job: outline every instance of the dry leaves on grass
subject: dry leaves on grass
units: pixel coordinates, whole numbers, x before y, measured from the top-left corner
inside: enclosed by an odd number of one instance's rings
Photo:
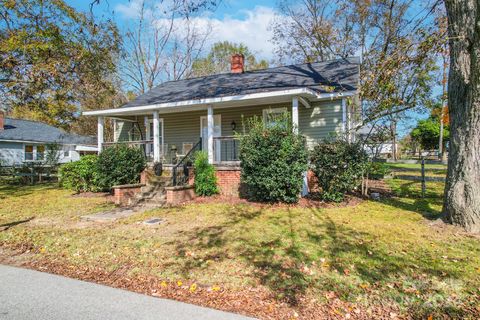
[[[340,300],[333,292],[327,293],[327,304],[310,299],[302,298],[298,299],[297,305],[293,306],[275,299],[271,292],[263,287],[253,288],[246,288],[242,290],[231,290],[224,288],[219,284],[206,285],[189,281],[177,280],[172,282],[149,276],[128,277],[128,268],[124,268],[121,272],[107,272],[99,268],[85,267],[78,267],[44,259],[45,260],[28,261],[24,266],[41,271],[48,272],[82,280],[94,282],[153,296],[172,299],[225,311],[237,313],[270,320],[278,319],[391,319],[392,314],[396,315],[398,311],[386,306],[371,307],[365,310],[359,305]]]

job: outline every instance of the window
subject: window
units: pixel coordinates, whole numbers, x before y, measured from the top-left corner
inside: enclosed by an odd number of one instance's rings
[[[65,150],[63,154],[64,157],[69,157],[70,155],[70,151],[69,150]]]
[[[44,160],[45,156],[45,146],[43,145],[39,145],[37,146],[36,147],[36,159],[37,161],[41,161]]]
[[[24,160],[27,161],[32,161],[33,159],[33,145],[25,145],[24,148]]]
[[[281,107],[283,108],[265,109],[263,110],[263,114],[264,124],[266,128],[270,127],[282,120],[286,120],[282,116],[287,112],[287,108],[285,107]]]

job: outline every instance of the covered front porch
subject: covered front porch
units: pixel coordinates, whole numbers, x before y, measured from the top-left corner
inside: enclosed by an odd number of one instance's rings
[[[306,89],[297,89],[270,93],[182,102],[170,104],[92,111],[83,114],[97,116],[98,122],[98,152],[115,144],[122,143],[137,146],[143,150],[150,163],[176,164],[188,154],[198,150],[207,151],[210,163],[218,165],[239,165],[239,146],[238,135],[249,133],[245,127],[246,120],[255,116],[267,123],[273,114],[289,112],[294,128],[306,136],[308,143],[327,136],[332,132],[346,132],[348,124],[346,117],[350,118],[346,99],[351,93],[318,94]],[[105,141],[105,119],[112,119],[114,126],[113,140]]]

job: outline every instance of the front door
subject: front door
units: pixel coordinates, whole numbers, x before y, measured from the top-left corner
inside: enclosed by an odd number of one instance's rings
[[[200,118],[201,126],[201,132],[200,132],[202,140],[202,150],[208,152],[208,138],[207,140],[208,134],[208,125],[207,116],[203,116]],[[221,114],[217,114],[213,116],[214,118],[214,122],[213,137],[221,137]],[[214,140],[214,159],[220,159],[220,141],[218,140]]]
[[[147,152],[147,156],[153,158],[154,153],[153,149],[154,129],[153,123],[153,119],[148,119],[147,123],[146,124],[146,140],[149,140],[153,142],[147,144],[146,147]],[[163,131],[164,125],[163,118],[159,119],[160,151],[160,156],[163,157],[164,155],[164,129]]]

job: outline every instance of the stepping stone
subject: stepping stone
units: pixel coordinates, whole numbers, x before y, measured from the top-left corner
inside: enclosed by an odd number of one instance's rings
[[[91,215],[83,216],[81,218],[89,221],[104,222],[115,221],[115,220],[128,217],[138,212],[134,210],[130,209],[124,209],[122,210],[113,210]]]
[[[165,220],[162,218],[151,218],[151,219],[144,221],[143,224],[148,225],[158,225],[164,222]]]

